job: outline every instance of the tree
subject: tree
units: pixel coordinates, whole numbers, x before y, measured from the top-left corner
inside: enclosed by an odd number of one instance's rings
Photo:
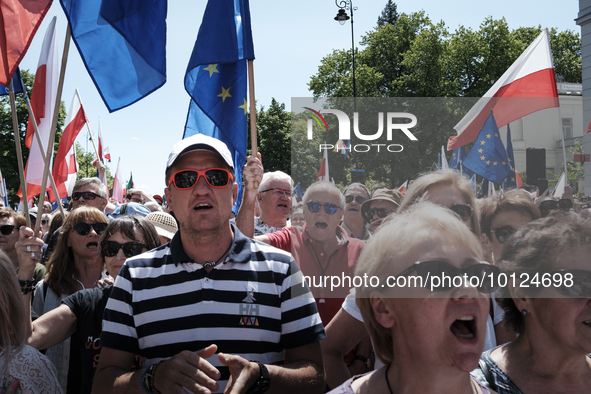
[[[262,159],[265,172],[282,171],[288,174],[291,172],[291,158],[289,154],[291,139],[291,114],[285,111],[285,103],[279,103],[273,98],[270,106],[266,111],[263,106],[257,113],[257,128],[259,149]]]
[[[384,26],[387,24],[394,25],[398,19],[397,6],[392,0],[388,0],[388,1],[377,21],[377,26]]]
[[[97,168],[93,164],[97,157],[94,151],[85,152],[81,145],[77,141],[75,145],[76,155],[76,159],[78,166],[78,178],[91,177],[97,177]],[[105,163],[106,171],[107,183],[110,190],[112,187],[113,181],[113,177],[108,166],[108,163]]]
[[[6,179],[7,189],[9,196],[9,202],[11,206],[17,205],[20,200],[17,194],[20,187],[20,180],[16,152],[11,109],[8,95],[0,96],[0,169],[4,178]],[[29,155],[29,149],[25,146],[24,142],[29,115],[24,101],[23,94],[15,94],[15,101],[17,113],[19,135],[23,157],[23,166],[25,166]],[[54,147],[54,156],[56,154],[66,115],[65,105],[61,101]],[[21,74],[28,95],[30,98],[34,81],[34,75],[25,70],[21,70]]]

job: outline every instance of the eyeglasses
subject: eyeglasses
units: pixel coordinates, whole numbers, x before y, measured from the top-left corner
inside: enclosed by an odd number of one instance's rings
[[[551,272],[549,274],[557,274],[565,280],[560,280],[560,286],[556,286],[556,289],[562,294],[569,297],[582,298],[591,298],[591,271],[584,270],[564,269]],[[566,285],[567,280],[566,274],[572,274],[572,281],[571,286]]]
[[[170,177],[168,185],[174,184],[177,189],[184,190],[193,188],[197,183],[200,177],[203,176],[209,185],[214,188],[221,188],[226,187],[229,183],[234,181],[233,175],[228,170],[219,168],[210,168],[202,171],[187,169],[178,171]]]
[[[368,199],[362,196],[358,196],[348,195],[349,196],[345,196],[345,201],[347,204],[351,203],[354,199],[358,204],[362,204]]]
[[[504,244],[511,235],[516,232],[516,229],[510,226],[502,226],[491,230],[495,235],[498,241],[502,244]]]
[[[376,215],[377,214],[379,218],[385,218],[390,212],[388,209],[384,208],[375,208],[371,209],[367,210],[369,211],[364,212],[363,216],[366,221],[369,222],[373,219],[374,215]]]
[[[95,193],[91,192],[75,192],[72,194],[72,198],[74,201],[78,201],[81,197],[85,200],[93,200],[98,197],[103,198],[101,196]]]
[[[41,221],[41,225],[45,225],[49,223],[49,219],[42,219]]]
[[[548,211],[555,210],[560,208],[561,209],[567,211],[573,208],[573,204],[571,200],[569,199],[561,199],[557,201],[553,200],[549,200],[541,202],[540,207],[539,206],[540,211]]]
[[[462,221],[466,222],[470,221],[470,220],[472,216],[472,209],[470,205],[464,204],[453,204],[452,206],[448,207],[452,211],[459,216]]]
[[[312,201],[307,203],[307,207],[310,212],[315,213],[319,211],[321,207],[324,207],[324,210],[326,214],[330,215],[334,215],[340,207],[337,205],[332,203],[328,203],[322,204],[316,201]]]
[[[78,234],[84,236],[88,235],[90,233],[91,227],[93,228],[97,235],[102,235],[107,227],[107,223],[101,222],[97,222],[99,223],[78,223],[73,226],[73,227]]]
[[[14,225],[1,225],[0,228],[0,232],[1,234],[6,236],[12,234],[15,228],[18,230],[20,227],[20,226],[18,227]]]
[[[459,268],[443,261],[420,261],[415,263],[400,273],[399,276],[405,276],[414,271],[422,278],[424,282],[428,281],[430,276],[444,277],[463,277],[467,275],[469,283],[471,277],[475,276],[479,278],[479,282],[478,291],[482,293],[489,293],[493,292],[499,287],[496,279],[501,270],[497,267],[484,262],[471,265],[465,268]],[[433,287],[433,291],[447,291],[452,289],[453,280],[441,280],[441,286]]]
[[[276,188],[270,188],[260,192],[261,193],[271,192],[272,196],[278,197],[291,198],[293,194],[293,192],[292,191]]]
[[[124,244],[119,243],[114,241],[101,241],[101,252],[104,257],[113,257],[117,255],[120,249],[123,249],[123,252],[126,257],[132,257],[141,254],[144,248],[148,249],[147,245],[137,242],[128,242]]]

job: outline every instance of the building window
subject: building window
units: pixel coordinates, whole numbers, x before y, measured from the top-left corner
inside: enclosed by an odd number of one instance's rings
[[[573,138],[573,119],[571,118],[562,118],[562,127],[564,135],[564,138],[567,139]]]

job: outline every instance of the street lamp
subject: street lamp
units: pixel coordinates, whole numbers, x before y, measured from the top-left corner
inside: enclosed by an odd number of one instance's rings
[[[339,9],[337,16],[334,19],[342,25],[348,20],[351,19],[352,45],[352,72],[353,92],[353,96],[355,100],[356,94],[355,69],[355,52],[354,33],[354,29],[353,22],[354,24],[353,14],[357,7],[352,6],[352,0],[335,0],[335,3]],[[348,16],[346,10],[351,10],[351,17]]]

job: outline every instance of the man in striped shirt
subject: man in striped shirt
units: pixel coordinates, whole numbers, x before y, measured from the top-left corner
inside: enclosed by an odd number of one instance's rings
[[[296,265],[289,254],[246,237],[230,224],[231,210],[237,196],[232,156],[224,143],[201,134],[187,138],[176,144],[169,157],[166,170],[166,198],[170,208],[179,222],[179,230],[170,243],[139,256],[127,260],[118,277],[104,313],[101,356],[94,381],[93,393],[156,393],[209,392],[254,393],[322,392],[324,387],[322,361],[319,342],[325,335],[314,301]],[[143,370],[129,372],[136,351],[144,358],[148,367]]]

